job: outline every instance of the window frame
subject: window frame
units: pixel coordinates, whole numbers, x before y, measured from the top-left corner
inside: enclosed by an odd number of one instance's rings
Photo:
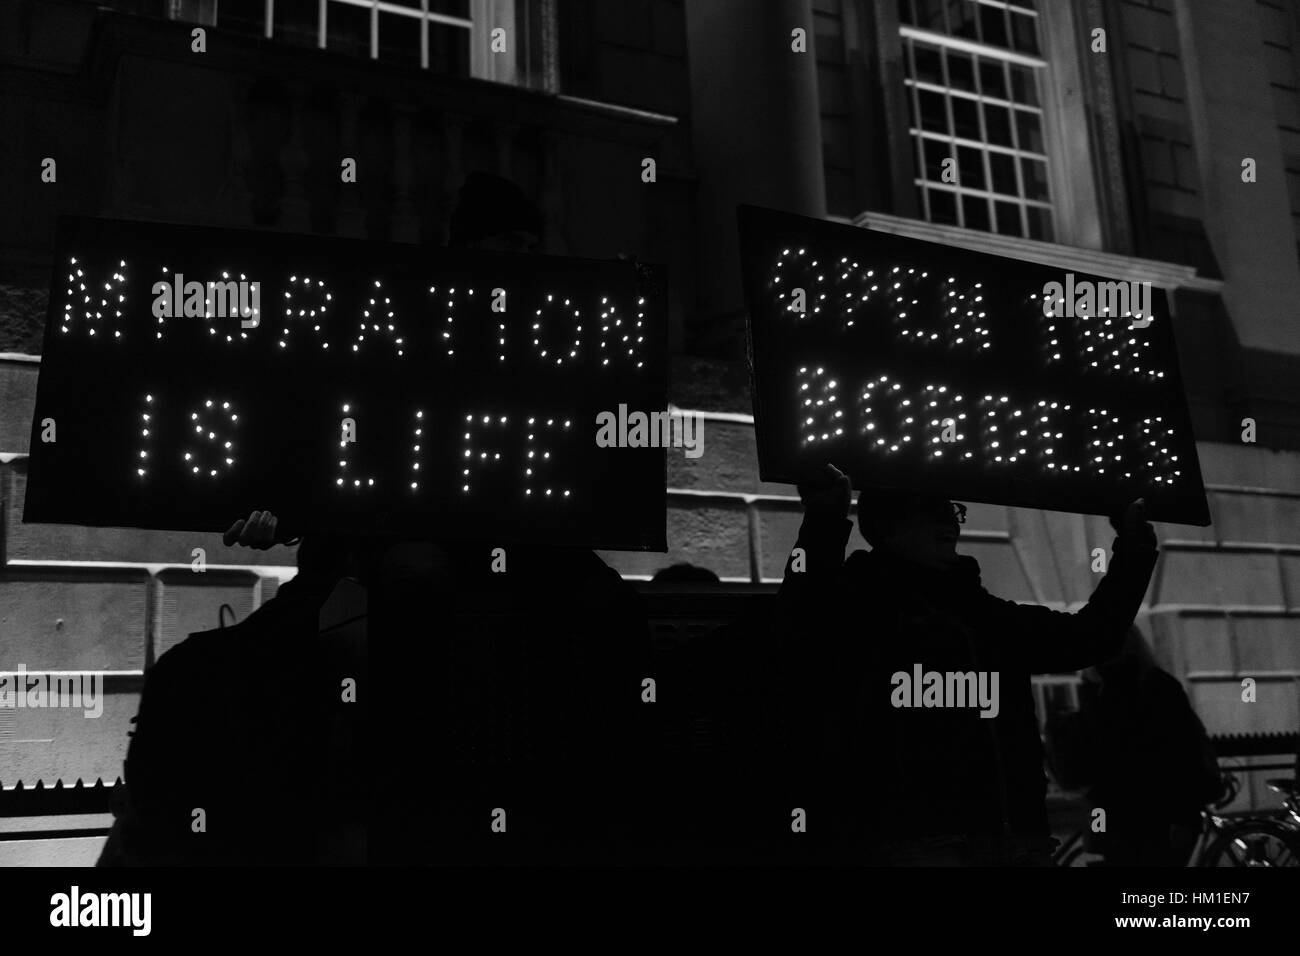
[[[1024,216],[1024,204],[1043,205],[1023,198],[1022,172],[1018,160],[1015,169],[1020,197],[994,193],[997,198],[1022,204],[1021,236],[981,229],[970,231],[1032,242],[1040,241],[1101,250],[1105,244],[1100,212],[1099,185],[1094,178],[1094,118],[1089,115],[1082,58],[1088,51],[1078,45],[1088,39],[1075,21],[1074,5],[1040,1],[1036,11],[1040,52],[1036,56],[916,27],[899,21],[897,0],[874,0],[881,45],[893,44],[898,68],[885,78],[893,86],[900,106],[905,106],[914,93],[911,51],[917,41],[1035,68],[1044,147],[1042,153],[1018,147],[1018,130],[1013,130],[1015,148],[1009,150],[988,142],[982,114],[980,123],[985,142],[973,145],[983,153],[986,181],[989,185],[988,150],[1046,159],[1048,194],[1053,226],[1051,235],[1042,240],[1030,238]],[[922,160],[907,108],[901,112],[898,145],[906,148],[894,154],[902,166],[894,180],[895,189],[905,184],[914,194],[906,200],[893,202],[896,210],[914,209],[919,220],[930,222],[924,191],[934,186],[923,177]],[[964,0],[969,3],[1000,8],[1024,8],[1012,0]],[[943,223],[933,225],[960,230],[964,227]],[[1001,102],[980,94],[968,98]],[[946,96],[966,94],[948,87]],[[947,57],[943,57],[944,79],[947,83]],[[954,142],[951,136],[939,135],[939,141]],[[991,214],[990,227],[997,222]],[[945,109],[952,111],[946,98]]]
[[[920,200],[923,217],[930,221],[930,190],[953,193],[956,198],[957,226],[967,228],[962,200],[969,196],[983,198],[988,205],[988,221],[995,225],[997,220],[995,202],[1013,203],[1019,208],[1020,236],[1030,238],[1029,207],[1046,209],[1051,216],[1052,230],[1046,239],[1055,239],[1058,219],[1050,153],[1033,151],[1020,145],[1018,124],[1013,120],[1009,128],[1013,145],[1007,146],[990,141],[983,108],[979,110],[980,140],[957,136],[953,107],[953,98],[1008,108],[1013,118],[1017,111],[1037,114],[1046,146],[1047,137],[1045,107],[1031,106],[989,95],[980,90],[974,92],[957,88],[948,77],[948,56],[941,56],[944,84],[937,84],[919,79],[915,64],[917,44],[969,54],[977,58],[975,73],[977,84],[981,84],[982,61],[997,61],[1003,64],[1015,64],[1033,69],[1036,97],[1041,104],[1044,98],[1042,73],[1047,69],[1047,60],[901,24],[900,37],[904,42],[904,86],[913,102],[917,125],[908,127],[908,135],[922,154],[926,141],[947,143],[954,159],[959,145],[977,150],[981,153],[984,188],[933,181],[926,178],[924,161],[918,156],[912,181],[921,191]],[[921,116],[920,94],[923,90],[944,95],[948,134],[941,134],[925,129]],[[1044,163],[1047,174],[1047,201],[1031,199],[1026,196],[1021,160],[1026,158]],[[994,153],[1013,157],[1016,194],[994,191],[991,157]]]
[[[355,7],[369,11],[369,47],[371,60],[379,60],[379,13],[416,18],[420,23],[420,69],[428,70],[430,65],[429,29],[431,25],[460,28],[469,31],[470,77],[517,86],[521,78],[516,51],[499,56],[491,51],[491,31],[501,25],[509,26],[508,43],[525,45],[528,59],[522,76],[549,92],[558,92],[558,56],[555,25],[556,7],[554,0],[469,0],[469,16],[461,17],[430,10],[431,0],[421,0],[418,7],[381,0],[318,0],[316,48],[327,51],[328,24],[331,5]],[[264,0],[263,39],[274,39],[275,0]],[[542,19],[535,29],[539,38],[537,56],[533,57],[533,30],[529,20],[535,13]],[[213,0],[212,23],[220,26],[220,0]],[[517,15],[522,12],[526,26],[520,29]],[[540,64],[536,71],[530,67],[534,59]]]

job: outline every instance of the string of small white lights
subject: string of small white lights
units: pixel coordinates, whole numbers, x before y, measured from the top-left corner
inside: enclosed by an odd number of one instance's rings
[[[862,316],[862,310],[874,301],[887,308],[903,341],[947,347],[965,346],[972,351],[991,348],[990,330],[981,323],[988,317],[980,305],[984,300],[982,282],[967,283],[951,275],[936,288],[928,270],[914,266],[897,265],[877,271],[841,255],[838,266],[829,267],[805,248],[784,248],[780,254],[769,280],[769,287],[786,313],[820,315],[823,307],[838,318],[840,332],[853,328]],[[943,303],[946,320],[952,322],[951,328],[926,327],[917,307],[937,296]],[[802,288],[805,294],[802,304],[793,291]],[[811,313],[807,312],[808,296],[812,303]]]
[[[435,296],[435,316],[441,316],[442,321],[439,325],[435,320],[435,340],[449,358],[455,356],[455,308],[457,304],[457,291],[455,286],[447,285],[442,293],[438,293],[438,286],[432,284],[429,288],[429,294]],[[474,288],[461,286],[461,294],[464,298],[467,306],[475,293]],[[499,325],[501,336],[501,345],[504,349],[505,324],[503,320]]]
[[[329,342],[322,332],[322,325],[326,319],[333,296],[331,292],[325,290],[325,280],[318,279],[314,287],[309,276],[300,277],[290,276],[288,283],[289,287],[284,293],[286,301],[284,326],[281,332],[279,343],[281,349],[287,348],[292,336],[291,331],[297,323],[293,321],[296,304],[298,319],[311,322],[322,349],[328,349]],[[296,301],[297,296],[305,299],[313,290],[318,297],[314,303],[300,304]]]
[[[546,293],[544,302],[536,310],[532,327],[533,335],[533,345],[539,359],[561,366],[568,360],[572,362],[578,358],[581,345],[581,335],[583,327],[581,323],[581,312],[567,297],[561,302],[557,301],[553,293]],[[572,316],[572,337],[567,349],[556,350],[543,344],[543,327],[553,312],[563,317]]]
[[[1122,463],[1125,480],[1135,477],[1134,461],[1146,461],[1143,478],[1170,485],[1183,475],[1167,446],[1171,431],[1162,428],[1163,418],[1147,419],[1141,435],[1110,414],[1105,422],[1079,419],[1072,403],[1045,399],[1022,406],[1009,395],[984,394],[969,410],[964,396],[944,384],[928,383],[917,394],[913,386],[885,373],[869,379],[856,391],[856,408],[846,409],[840,401],[841,378],[822,366],[801,363],[795,375],[801,448],[830,444],[885,455],[905,454],[917,439],[932,461],[948,456],[971,466],[1013,466],[1033,461],[1044,474],[1081,474],[1089,463],[1099,475]],[[890,335],[897,343],[920,347],[962,347],[967,353],[988,354],[993,347],[983,282],[964,280],[956,274],[931,278],[928,269],[902,264],[864,269],[851,256],[839,255],[836,269],[827,264],[832,257],[809,248],[785,246],[778,253],[768,279],[774,314],[793,318],[796,330],[804,320],[819,328],[845,333],[866,319],[890,322]],[[1047,308],[1047,295],[1034,292],[1021,301],[1035,312],[1049,367],[1068,361],[1072,352],[1092,363],[1080,371],[1101,367],[1102,358],[1093,354],[1103,347],[1112,366],[1105,370],[1157,381],[1165,372],[1145,366],[1140,357],[1153,347],[1149,326],[1131,326],[1131,321],[1145,317],[1128,310],[1122,320],[1104,305],[1100,317],[1079,316],[1061,325],[1062,308]],[[1067,434],[1082,429],[1091,433],[1086,444],[1091,462],[1065,461],[1061,451]],[[950,324],[942,329],[930,328],[933,301]],[[969,446],[967,424],[976,424],[977,443]],[[1064,348],[1063,335],[1072,336],[1076,349]],[[805,294],[802,310],[796,291],[801,288]]]
[[[211,323],[214,318],[228,318],[228,316],[218,316],[214,310],[212,294],[215,290],[216,283],[210,282],[205,285],[205,317],[209,324],[209,335],[218,335],[216,327]],[[249,315],[242,317],[249,318],[259,315],[259,309],[249,305]],[[229,272],[223,270],[222,274],[223,283],[232,282]],[[248,339],[248,334],[241,325],[239,333],[241,339]],[[232,334],[226,333],[225,337],[226,343],[233,343],[234,338]],[[242,284],[248,282],[245,274],[241,273],[238,281]],[[227,295],[223,304],[228,304],[229,296]],[[236,311],[238,316],[239,308],[237,307]],[[260,322],[260,316],[257,321]]]
[[[529,417],[528,422],[529,431],[527,437],[527,459],[524,470],[525,486],[525,495],[530,497],[533,493],[534,470],[543,467],[543,462],[550,462],[551,451],[537,444],[536,434],[544,428],[548,430],[559,429],[567,430],[571,428],[571,420],[564,420],[562,425],[557,424],[557,419],[549,418],[543,423],[537,417]],[[569,498],[572,489],[545,487],[543,496],[550,497],[558,490],[556,497]]]
[[[97,334],[97,324],[103,321],[105,310],[112,309],[114,320],[120,320],[126,300],[127,264],[124,259],[119,261],[119,266],[110,274],[110,281],[103,282],[103,291],[95,290],[99,304],[93,304],[92,292],[87,283],[88,278],[75,256],[70,256],[63,318],[60,326],[62,334],[70,334],[72,325],[79,323],[84,324],[90,337]],[[121,339],[122,333],[115,321],[111,330],[115,339]],[[81,303],[75,303],[77,298],[81,299]],[[111,300],[116,294],[116,301]]]
[[[423,456],[423,444],[424,410],[415,411],[414,438],[412,445],[412,471],[417,474],[412,474],[411,491],[418,491],[420,472]]]
[[[406,283],[392,276],[368,277],[360,290],[346,290],[324,265],[287,270],[270,282],[250,283],[248,268],[211,269],[207,259],[188,254],[184,241],[145,268],[164,283],[155,285],[153,327],[161,361],[201,340],[236,345],[265,345],[300,362],[296,350],[338,358],[392,355],[410,360],[412,341],[402,305],[428,288],[433,312],[421,315],[438,354],[465,366],[456,373],[472,377],[484,357],[474,354],[480,339],[465,337],[474,299],[491,304],[466,282]],[[561,280],[537,307],[511,310],[516,317],[537,316],[533,347],[512,355],[509,345],[526,346],[521,323],[503,314],[492,318],[494,368],[532,355],[554,370],[605,368],[616,375],[646,368],[647,297],[631,301],[588,281],[571,285]],[[158,383],[140,393],[139,443],[129,444],[134,478],[162,489],[169,474],[183,470],[187,480],[219,483],[249,468],[244,420],[255,385],[195,400],[197,392]],[[523,499],[571,499],[577,492],[566,474],[571,460],[562,443],[573,440],[573,408],[556,407],[554,416],[537,415],[535,405],[516,410],[506,405],[490,416],[471,415],[457,481],[464,494],[487,489],[475,470],[498,465]],[[130,334],[128,301],[133,299],[127,258],[119,257],[117,268],[96,267],[79,255],[69,255],[59,334],[70,337],[84,328],[87,339],[119,339]],[[340,427],[336,469],[325,468],[325,481],[341,494],[393,486],[371,461],[373,434],[359,453],[356,426],[361,409],[376,415],[380,407],[368,399],[369,381],[357,383],[363,391],[333,401],[346,420]],[[428,471],[439,456],[439,442],[457,437],[430,432],[426,406],[409,408],[409,453],[404,462],[411,496],[434,487]],[[261,290],[283,306],[260,309]],[[330,324],[345,315],[352,317],[344,334]],[[303,370],[309,378],[318,373],[311,358]],[[331,448],[327,434],[321,440],[327,456]],[[490,427],[511,445],[485,433]],[[638,387],[636,379],[620,380],[623,385]],[[282,321],[262,322],[265,312]],[[460,353],[470,341],[474,345],[462,359]]]
[[[928,383],[917,394],[912,386],[887,372],[871,377],[858,390],[854,420],[849,418],[840,400],[841,382],[826,366],[799,366],[795,379],[800,406],[799,419],[801,446],[834,445],[888,455],[904,453],[918,437],[932,460],[944,457],[946,451],[961,462],[1005,467],[1032,459],[1047,474],[1083,473],[1086,462],[1066,462],[1060,452],[1067,430],[1092,432],[1086,446],[1095,472],[1105,475],[1107,466],[1125,465],[1124,479],[1134,478],[1133,461],[1145,461],[1144,476],[1158,483],[1171,484],[1182,477],[1177,454],[1167,447],[1173,432],[1159,415],[1143,419],[1141,428],[1125,424],[1120,416],[1096,407],[1081,418],[1072,403],[1041,399],[1024,407],[1007,395],[985,394],[975,399],[975,421],[979,440],[975,448],[967,447],[967,397],[945,385]]]
[[[349,464],[348,457],[348,445],[354,445],[357,441],[355,412],[353,410],[353,402],[342,403],[341,410],[344,417],[341,421],[339,475],[336,480],[336,485],[345,489],[350,487],[354,491],[375,487],[375,478],[371,476],[351,477],[351,485],[348,484],[348,478],[352,476],[346,472]]]
[[[200,412],[191,412],[191,420],[194,424],[194,430],[204,442],[211,444],[220,444],[220,449],[216,452],[219,467],[208,468],[208,476],[214,479],[220,471],[230,472],[235,464],[233,438],[226,438],[224,434],[219,438],[215,429],[206,427],[200,417]],[[204,450],[209,446],[201,443],[196,451],[183,451],[183,459],[191,468],[192,474],[201,475],[203,471],[202,462]],[[220,409],[225,414],[232,436],[238,420],[238,414],[234,411],[230,401],[221,402]],[[216,403],[212,398],[204,401],[205,414],[210,410],[215,414]]]
[[[395,314],[392,308],[391,297],[383,295],[384,289],[382,280],[374,279],[373,284],[375,291],[363,308],[356,341],[352,345],[352,351],[357,354],[364,344],[367,330],[377,336],[389,339],[398,357],[403,356],[403,339],[397,330]],[[377,299],[382,295],[382,303]]]
[[[1153,348],[1151,328],[1156,322],[1155,316],[1127,309],[1121,317],[1111,314],[1110,306],[1103,305],[1099,316],[1091,316],[1086,309],[1081,313],[1076,308],[1071,322],[1064,331],[1057,324],[1067,311],[1065,301],[1061,296],[1050,300],[1045,293],[1030,293],[1028,302],[1034,314],[1046,317],[1046,333],[1043,349],[1049,365],[1060,367],[1071,361],[1071,352],[1084,362],[1084,371],[1095,369],[1108,375],[1116,373],[1155,381],[1165,377],[1164,371],[1154,367],[1154,358],[1149,350]],[[1069,336],[1071,347],[1062,346],[1061,338]],[[1132,324],[1141,319],[1144,324],[1138,327]]]
[[[483,464],[500,462],[501,456],[500,452],[479,451],[477,458],[472,444],[473,438],[472,429],[480,421],[472,414],[466,414],[466,429],[464,433],[465,447],[463,453],[464,461],[462,494],[470,494],[472,489],[471,476],[471,466],[476,462]],[[496,416],[483,415],[481,419],[481,427],[504,427],[510,422],[507,415]]]

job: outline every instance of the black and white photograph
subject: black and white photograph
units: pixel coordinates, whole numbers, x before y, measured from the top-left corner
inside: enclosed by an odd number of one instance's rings
[[[8,925],[49,938],[197,940],[237,892],[340,893],[364,923],[387,894],[511,886],[532,897],[576,879],[662,900],[695,887],[855,886],[866,919],[941,919],[946,899],[1024,942],[1095,930],[1105,939],[1294,937],[1295,878],[1247,870],[1300,869],[1300,0],[0,0],[0,720],[0,896]],[[415,905],[383,917],[386,932],[423,919]]]

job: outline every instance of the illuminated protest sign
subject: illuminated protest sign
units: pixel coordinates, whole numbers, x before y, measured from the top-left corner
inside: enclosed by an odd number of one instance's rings
[[[749,315],[751,365],[761,478],[796,483],[828,461],[850,474],[856,488],[885,487],[935,492],[969,500],[1084,513],[1112,514],[1142,494],[1155,520],[1207,525],[1209,518],[1164,291],[1132,283],[751,207],[741,207],[740,227]]]
[[[666,337],[662,270],[626,262],[488,253],[279,234],[66,217],[60,223],[33,430],[25,521],[218,531],[253,509],[272,509],[294,531],[329,528],[656,550],[665,548],[665,451],[659,447],[600,447],[595,439],[597,415],[623,406],[649,411],[666,408]],[[42,441],[42,421],[54,419],[56,441]]]

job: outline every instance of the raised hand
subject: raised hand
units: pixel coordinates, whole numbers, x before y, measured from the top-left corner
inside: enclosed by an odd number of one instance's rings
[[[823,517],[843,520],[848,518],[852,502],[852,487],[849,477],[830,463],[824,466],[822,473],[806,483],[797,485],[801,500],[807,513]]]
[[[248,518],[236,520],[223,536],[223,543],[227,546],[238,544],[260,550],[266,550],[277,544],[276,535],[278,520],[270,511],[253,511]]]
[[[1146,506],[1144,498],[1138,498],[1129,504],[1121,517],[1111,516],[1110,522],[1123,544],[1140,549],[1155,549],[1157,545],[1156,535],[1146,516]]]

